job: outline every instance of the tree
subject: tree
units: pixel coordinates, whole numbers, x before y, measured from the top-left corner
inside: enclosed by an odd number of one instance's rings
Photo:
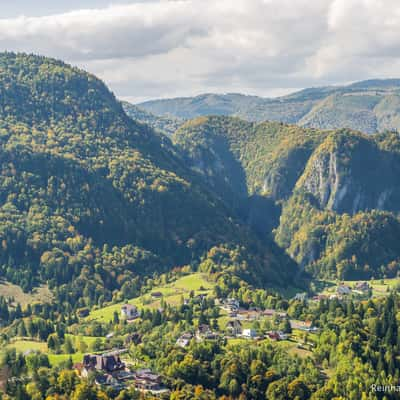
[[[59,375],[57,379],[57,385],[62,393],[69,395],[72,393],[78,380],[76,373],[74,371],[66,370],[62,370]]]
[[[113,323],[114,325],[119,324],[119,315],[117,311],[114,311],[113,316]]]
[[[58,350],[60,345],[59,342],[58,338],[56,334],[51,334],[50,336],[49,334],[47,341],[47,345],[49,350],[55,352]]]
[[[86,382],[85,383],[84,381],[79,384],[76,387],[71,397],[71,400],[98,400],[97,394],[95,389]]]

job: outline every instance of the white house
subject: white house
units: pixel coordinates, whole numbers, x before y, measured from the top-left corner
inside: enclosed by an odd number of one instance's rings
[[[176,343],[176,345],[183,348],[187,347],[190,343],[191,339],[192,341],[193,335],[190,333],[183,333],[178,339]]]
[[[349,286],[343,285],[339,285],[337,288],[337,294],[342,295],[347,295],[351,293],[351,288]]]
[[[244,338],[248,338],[252,339],[256,338],[257,335],[255,330],[253,329],[243,329],[242,334],[242,335]]]
[[[233,298],[229,298],[223,301],[223,303],[222,308],[230,313],[234,313],[238,311],[240,306],[238,300]]]
[[[139,315],[139,313],[137,309],[134,305],[128,304],[124,304],[121,308],[121,316],[124,318],[129,320],[137,318]]]
[[[282,331],[277,331],[277,333],[279,337],[280,340],[287,340],[289,336],[289,335],[285,333]]]
[[[302,293],[298,293],[295,295],[293,299],[299,301],[306,301],[308,297],[307,295],[308,294],[304,292]]]

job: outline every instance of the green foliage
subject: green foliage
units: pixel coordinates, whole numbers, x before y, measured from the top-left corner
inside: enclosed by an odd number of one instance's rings
[[[2,53],[0,57],[0,142],[2,149],[0,156],[0,271],[3,277],[27,290],[45,281],[56,294],[60,307],[81,307],[111,300],[113,290],[123,287],[129,292],[128,283],[155,272],[162,272],[176,265],[196,264],[211,247],[220,245],[239,249],[245,259],[250,250],[258,255],[248,262],[247,278],[266,284],[281,283],[280,272],[269,275],[281,262],[291,265],[273,246],[267,248],[234,220],[230,212],[185,165],[168,138],[129,118],[111,92],[94,76],[55,60],[31,55]],[[257,281],[251,269],[256,262],[257,274]]]

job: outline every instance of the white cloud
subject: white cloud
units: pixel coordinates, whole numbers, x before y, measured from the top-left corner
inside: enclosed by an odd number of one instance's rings
[[[263,95],[279,92],[289,88],[343,82],[371,77],[385,77],[395,75],[400,58],[400,37],[397,30],[400,25],[400,2],[392,0],[205,0],[155,1],[113,5],[100,9],[79,10],[50,16],[0,19],[0,49],[34,52],[65,59],[90,70],[106,80],[118,95],[136,98],[163,97],[215,91],[219,92],[238,91]]]

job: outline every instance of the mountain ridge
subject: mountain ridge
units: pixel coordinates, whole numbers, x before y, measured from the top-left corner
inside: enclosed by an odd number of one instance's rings
[[[269,98],[235,93],[219,94],[207,93],[192,97],[181,97],[169,99],[152,100],[136,104],[141,109],[158,116],[182,119],[191,119],[199,116],[214,115],[236,116],[252,122],[260,122],[269,120],[295,124],[322,129],[329,129],[348,128],[369,133],[379,131],[400,129],[400,118],[398,117],[400,109],[400,79],[371,79],[346,85],[316,87],[303,89],[287,95],[274,98]]]

